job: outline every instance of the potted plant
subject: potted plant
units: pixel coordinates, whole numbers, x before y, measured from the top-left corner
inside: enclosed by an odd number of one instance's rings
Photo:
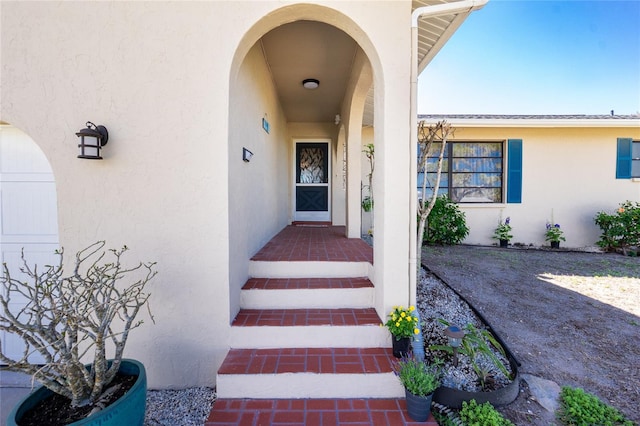
[[[561,229],[559,224],[552,224],[548,222],[546,224],[545,241],[549,241],[552,248],[559,248],[560,244],[560,241],[567,241],[563,235],[563,231]]]
[[[392,336],[393,354],[397,359],[408,355],[412,337],[420,333],[417,315],[414,315],[415,307],[404,308],[403,306],[394,306],[392,311],[388,315],[388,319],[385,324]]]
[[[439,385],[439,373],[435,368],[413,357],[403,357],[398,362],[396,366],[396,373],[405,390],[407,409],[409,416],[416,421],[426,421],[429,416],[433,394]]]
[[[513,237],[511,233],[512,229],[510,222],[510,217],[507,217],[504,222],[505,223],[500,222],[494,232],[493,239],[497,239],[500,243],[500,247],[507,247],[509,242]]]
[[[141,263],[130,268],[121,263],[121,257],[129,249],[103,251],[106,242],[99,241],[76,253],[73,272],[65,277],[63,265],[64,250],[57,251],[58,265],[30,266],[22,252],[21,274],[13,275],[7,264],[3,264],[3,275],[0,279],[0,330],[18,335],[22,340],[23,350],[20,356],[9,355],[0,345],[0,360],[7,370],[29,374],[42,385],[18,404],[8,418],[7,425],[25,424],[27,418],[32,418],[31,424],[143,425],[146,396],[146,373],[142,364],[136,361],[122,358],[129,332],[143,323],[135,317],[146,305],[150,295],[144,291],[146,285],[156,274],[155,263]],[[26,304],[18,310],[10,304],[19,298]],[[39,420],[37,416],[48,409],[47,417]],[[36,354],[43,360],[33,360]],[[60,404],[52,409],[50,404]]]
[[[362,207],[365,212],[369,212],[372,210],[373,206],[373,200],[371,196],[365,196],[362,201]]]

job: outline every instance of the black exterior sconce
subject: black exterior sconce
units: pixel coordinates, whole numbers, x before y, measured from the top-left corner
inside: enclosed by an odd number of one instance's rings
[[[78,158],[88,159],[101,160],[100,152],[103,146],[107,145],[108,139],[108,132],[105,126],[100,125],[96,126],[93,122],[88,121],[85,128],[75,134],[80,138],[80,142],[78,146],[79,152]]]
[[[251,158],[253,157],[253,153],[247,149],[243,147],[243,155],[242,155],[244,163],[245,162],[250,162]]]

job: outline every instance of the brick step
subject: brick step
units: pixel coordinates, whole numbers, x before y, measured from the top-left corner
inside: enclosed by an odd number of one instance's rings
[[[240,299],[240,305],[242,309],[283,309],[306,308],[367,308],[373,306],[374,296],[374,287],[370,280],[364,276],[354,278],[252,278],[248,280],[241,290]]]
[[[280,278],[299,277],[319,278],[324,277],[353,277],[372,276],[373,272],[373,268],[371,263],[364,260],[327,261],[317,260],[284,260],[280,261],[266,260],[256,260],[255,258],[249,261],[249,276],[254,277]]]
[[[305,348],[279,349],[231,349],[218,372],[217,381],[217,391],[219,396],[225,398],[343,398],[355,397],[380,398],[400,397],[405,394],[397,377],[393,372],[393,358],[391,349],[385,348]]]
[[[335,278],[250,278],[242,288],[244,290],[298,290],[329,289],[343,289],[366,288],[374,287],[368,277],[337,277]]]
[[[242,309],[232,323],[229,345],[233,348],[257,348],[354,347],[391,347],[390,335],[384,327],[380,327],[381,321],[374,308],[342,308],[340,309]]]
[[[298,425],[331,425],[344,426],[356,424],[360,425],[427,426],[438,426],[432,414],[427,422],[415,422],[407,415],[405,398],[365,399],[265,399],[258,400],[250,399],[227,399],[223,398],[217,400],[214,404],[210,415],[204,426],[241,425],[268,425],[275,424]]]
[[[361,308],[359,309],[341,308],[339,309],[241,309],[232,323],[232,327],[244,327],[277,326],[281,327],[300,326],[341,326],[378,325],[382,323],[374,308]]]

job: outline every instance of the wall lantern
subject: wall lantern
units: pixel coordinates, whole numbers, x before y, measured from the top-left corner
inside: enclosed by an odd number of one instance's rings
[[[319,80],[310,78],[311,79],[304,79],[302,83],[303,87],[306,89],[311,89],[309,90],[317,89],[319,86]]]
[[[100,151],[103,146],[107,144],[108,140],[108,132],[105,126],[100,125],[96,126],[93,122],[88,121],[85,128],[75,134],[80,138],[80,142],[78,146],[79,150],[78,158],[89,159],[94,159],[101,160]]]
[[[253,153],[247,149],[243,147],[243,161],[246,162],[250,162],[251,158],[253,157]]]
[[[462,340],[466,334],[458,326],[452,325],[445,329],[444,333],[448,339],[448,343],[453,349],[453,363],[456,368],[458,364],[457,352],[462,343]]]

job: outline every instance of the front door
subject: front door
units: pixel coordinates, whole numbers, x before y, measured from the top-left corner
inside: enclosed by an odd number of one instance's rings
[[[294,221],[330,221],[330,157],[329,142],[322,142],[308,141],[303,142],[297,141],[295,151],[295,169],[296,174],[295,185],[295,210]]]

